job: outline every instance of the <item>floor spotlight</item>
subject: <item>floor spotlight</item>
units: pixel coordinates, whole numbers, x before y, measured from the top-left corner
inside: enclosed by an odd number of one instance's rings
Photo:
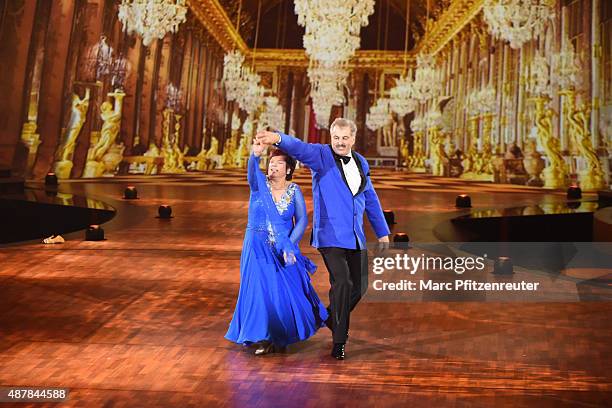
[[[471,199],[469,195],[465,194],[461,194],[456,197],[456,200],[455,207],[460,208],[470,208],[471,206]]]
[[[394,248],[403,249],[408,249],[409,245],[409,237],[406,233],[400,232],[394,234],[393,239],[393,243]]]
[[[383,213],[388,226],[389,226],[391,229],[392,225],[396,224],[395,219],[394,212],[390,210],[384,210]]]
[[[172,218],[172,210],[171,206],[167,205],[160,205],[158,209],[158,218],[163,219],[168,219]]]
[[[86,231],[85,238],[85,240],[90,241],[100,241],[104,240],[104,230],[98,225],[90,225]]]
[[[576,185],[571,185],[567,190],[567,199],[581,199],[582,197],[582,193],[581,188]]]
[[[49,172],[45,177],[45,185],[48,186],[57,186],[58,184],[58,179],[55,173],[51,172]]]
[[[124,191],[124,198],[127,199],[136,199],[138,198],[138,194],[137,190],[135,186],[127,186],[125,190]]]
[[[512,262],[510,258],[505,256],[501,256],[496,259],[494,263],[493,274],[500,275],[510,275],[514,274],[513,270],[513,266]]]

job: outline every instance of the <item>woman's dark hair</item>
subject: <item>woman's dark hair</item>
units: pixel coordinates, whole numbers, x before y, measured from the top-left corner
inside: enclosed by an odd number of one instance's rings
[[[272,158],[277,156],[281,156],[283,157],[285,162],[286,162],[286,166],[289,171],[289,172],[286,176],[286,180],[291,180],[294,172],[295,171],[296,163],[295,159],[289,156],[283,151],[279,149],[275,149],[271,151],[269,155],[269,159],[273,159]],[[268,161],[268,165],[269,167],[269,163]]]

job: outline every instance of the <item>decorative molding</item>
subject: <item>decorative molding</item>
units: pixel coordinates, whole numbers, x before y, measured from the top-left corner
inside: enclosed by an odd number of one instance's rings
[[[404,63],[404,53],[400,51],[359,50],[358,50],[355,56],[348,62],[348,68],[352,69],[361,68],[380,68],[383,64],[386,69],[403,69]],[[255,53],[255,66],[275,66],[298,67],[306,68],[310,62],[303,49],[257,49]],[[415,66],[416,54],[409,53],[407,59],[408,66]],[[253,51],[249,50],[246,55],[246,60],[249,61],[253,58]]]
[[[225,52],[238,48],[241,52],[246,53],[248,49],[246,44],[230,20],[222,6],[218,0],[188,0],[187,3],[194,15],[202,24],[219,44]]]
[[[484,4],[484,0],[456,0],[451,3],[449,7],[433,25],[433,27],[423,39],[417,48],[420,51],[430,53],[435,55],[454,37],[479,14]]]

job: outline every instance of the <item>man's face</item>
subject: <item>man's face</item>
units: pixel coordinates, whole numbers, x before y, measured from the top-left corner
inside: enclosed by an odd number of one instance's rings
[[[348,155],[351,149],[355,142],[355,136],[351,134],[351,127],[341,127],[335,126],[331,134],[331,142],[332,148],[336,154],[346,156],[344,155]]]

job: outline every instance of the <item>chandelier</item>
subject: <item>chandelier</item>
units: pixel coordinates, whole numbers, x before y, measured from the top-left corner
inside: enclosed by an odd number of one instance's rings
[[[529,66],[529,73],[527,83],[527,91],[533,96],[550,96],[551,92],[550,75],[550,67],[547,60],[541,53],[537,53]]]
[[[183,102],[183,94],[181,90],[173,84],[171,83],[166,86],[166,107],[173,110],[177,113],[181,111]]]
[[[311,95],[313,108],[317,125],[322,128],[328,128],[332,106],[344,104],[344,87],[347,81],[348,75],[348,71],[340,66],[323,66],[312,61],[307,72],[311,86]]]
[[[237,101],[241,108],[243,108],[249,115],[255,113],[264,102],[264,95],[265,91],[264,87],[259,84],[261,78],[256,72],[249,72],[245,78],[244,86],[238,96]]]
[[[411,130],[414,132],[420,132],[425,130],[426,128],[426,120],[421,116],[417,116],[411,121],[410,126]]]
[[[397,79],[395,87],[390,90],[390,109],[400,117],[402,117],[409,113],[414,111],[416,107],[416,102],[413,98],[413,84],[410,73]]]
[[[125,31],[130,34],[135,32],[142,37],[144,46],[149,46],[154,39],[163,39],[168,32],[176,32],[180,24],[186,20],[186,15],[187,11],[186,0],[122,0],[119,9],[118,17],[122,24]]]
[[[509,42],[512,48],[517,49],[521,48],[523,44],[537,37],[544,31],[547,21],[554,16],[554,6],[555,0],[485,0],[483,7],[484,18],[489,26],[491,34],[495,37]]]
[[[370,130],[374,131],[389,124],[392,120],[392,115],[390,105],[390,99],[386,97],[380,97],[376,102],[371,108],[366,118],[366,125]]]
[[[229,101],[236,100],[243,84],[242,82],[243,66],[244,60],[245,58],[243,54],[236,50],[227,53],[224,57],[223,76],[222,80],[225,86],[226,96]]]
[[[580,78],[581,64],[570,39],[566,37],[560,50],[560,51],[552,55],[552,78],[559,86],[562,90],[578,88],[580,85]]]
[[[374,0],[295,0],[295,12],[298,17],[298,24],[306,28],[303,40],[304,48],[311,59],[317,60],[325,65],[333,65],[346,62],[360,45],[360,28],[368,25],[368,18],[374,11]]]
[[[264,103],[264,110],[260,116],[259,121],[260,127],[264,127],[264,128],[268,126],[274,129],[281,129],[284,127],[285,117],[282,107],[279,105],[279,101],[277,97],[273,96],[266,96]]]
[[[478,90],[474,90],[469,93],[467,99],[468,110],[473,114],[483,113],[484,114],[493,112],[496,108],[496,93],[495,89],[492,85],[488,85]]]
[[[426,115],[423,126],[427,127],[428,128],[440,128],[442,125],[442,115],[439,109],[433,108],[435,109],[430,110]]]
[[[436,97],[441,90],[441,85],[442,83],[439,77],[440,76],[435,67],[434,56],[427,54],[421,54],[417,56],[417,68],[415,74],[415,78],[412,84],[412,96],[421,103],[424,103],[433,98]]]

